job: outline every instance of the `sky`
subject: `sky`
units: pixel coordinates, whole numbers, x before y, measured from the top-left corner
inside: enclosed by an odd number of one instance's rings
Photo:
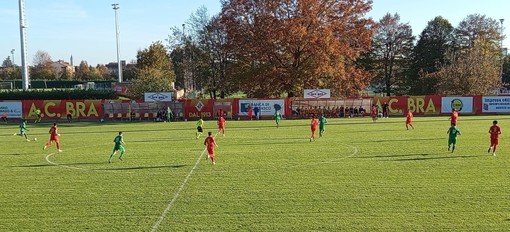
[[[83,60],[87,61],[89,65],[105,64],[116,61],[115,14],[111,4],[118,3],[120,7],[117,11],[118,15],[120,58],[129,62],[136,60],[136,51],[146,48],[155,41],[161,41],[166,44],[165,40],[170,33],[170,27],[181,27],[199,7],[205,6],[211,16],[220,12],[221,5],[219,0],[148,0],[144,1],[126,0],[25,0],[25,5],[27,25],[27,62],[31,64],[37,51],[45,51],[55,60],[63,60],[69,62],[72,55],[75,66]],[[455,27],[467,16],[471,14],[480,14],[497,20],[504,19],[507,14],[509,18],[503,22],[503,26],[510,25],[510,15],[505,13],[510,9],[510,1],[506,0],[373,0],[372,10],[366,15],[377,21],[387,13],[399,13],[402,23],[408,23],[413,28],[413,34],[417,36],[435,16],[441,16],[447,19]],[[21,56],[19,22],[19,0],[0,0],[0,62],[12,55],[10,50],[14,49],[14,60],[16,64],[21,65]],[[503,43],[504,47],[510,47],[510,39],[506,39]],[[504,34],[508,31],[505,27]]]

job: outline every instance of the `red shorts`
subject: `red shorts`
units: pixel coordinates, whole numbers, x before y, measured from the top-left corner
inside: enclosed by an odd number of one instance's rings
[[[59,142],[59,138],[56,136],[50,136],[50,141],[52,141]]]
[[[212,147],[207,147],[207,150],[210,157],[212,157],[210,156],[214,157],[214,148]]]
[[[413,122],[410,120],[406,120],[406,124],[411,124]]]
[[[491,146],[496,145],[498,145],[499,141],[499,139],[497,138],[491,138]]]

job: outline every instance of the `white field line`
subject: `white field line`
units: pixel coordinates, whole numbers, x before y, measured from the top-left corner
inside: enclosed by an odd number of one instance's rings
[[[50,156],[51,157],[56,154],[54,153],[49,153],[45,158],[48,163],[53,165],[58,166],[65,168],[79,170],[86,171],[90,171],[109,172],[119,172],[121,171],[114,170],[101,170],[89,169],[78,167],[71,166],[54,162],[50,160]],[[78,147],[66,150],[66,151],[71,150],[77,150],[83,148],[88,148],[91,146],[81,146],[83,147]],[[111,143],[105,144],[107,143],[103,144],[95,145],[98,146],[108,145]],[[122,171],[124,173],[130,173],[127,171]]]
[[[151,231],[153,232],[157,231],[158,228],[169,212],[171,208],[174,204],[180,195],[188,181],[200,162],[207,149],[205,147],[201,154],[198,158],[193,167],[185,178],[172,199],[167,206],[161,215],[158,220],[153,226]],[[219,132],[218,132],[213,136],[215,137],[217,136]]]

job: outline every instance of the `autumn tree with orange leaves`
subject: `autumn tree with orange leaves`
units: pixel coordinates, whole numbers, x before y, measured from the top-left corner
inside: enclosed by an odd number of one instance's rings
[[[360,0],[223,0],[220,18],[225,27],[228,38],[228,48],[233,54],[229,65],[231,77],[240,84],[240,88],[251,97],[259,97],[302,96],[303,89],[326,88],[331,89],[334,96],[354,96],[368,85],[371,76],[356,64],[358,57],[370,49],[375,23],[364,15],[371,9],[372,0]]]

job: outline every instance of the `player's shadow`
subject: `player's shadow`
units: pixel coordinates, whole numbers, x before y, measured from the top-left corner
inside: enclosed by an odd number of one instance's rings
[[[377,140],[373,140],[369,142],[391,142],[408,141],[427,141],[438,140],[442,140],[445,138],[411,138],[407,139],[391,139]]]
[[[114,170],[120,171],[125,170],[138,170],[151,169],[155,169],[174,168],[180,168],[188,166],[189,165],[185,165],[179,164],[181,165],[171,165],[153,166],[141,166],[133,167],[115,168],[96,169],[93,170],[109,171]]]
[[[43,167],[56,166],[48,163],[46,164],[39,164],[27,165],[13,166],[11,167],[22,168],[39,168]]]
[[[456,155],[452,155],[452,156],[433,157],[423,157],[411,158],[407,159],[405,158],[401,159],[389,160],[384,160],[387,161],[417,161],[432,160],[449,159],[456,159],[473,158],[477,156],[464,155],[460,156]]]
[[[385,155],[367,156],[356,156],[352,158],[355,158],[369,159],[376,158],[384,158],[401,157],[419,156],[425,156],[432,155],[434,154],[423,153],[420,153],[416,154],[397,154],[391,155],[393,154]]]
[[[24,154],[16,153],[8,153],[6,154],[0,154],[0,156],[19,156]]]

